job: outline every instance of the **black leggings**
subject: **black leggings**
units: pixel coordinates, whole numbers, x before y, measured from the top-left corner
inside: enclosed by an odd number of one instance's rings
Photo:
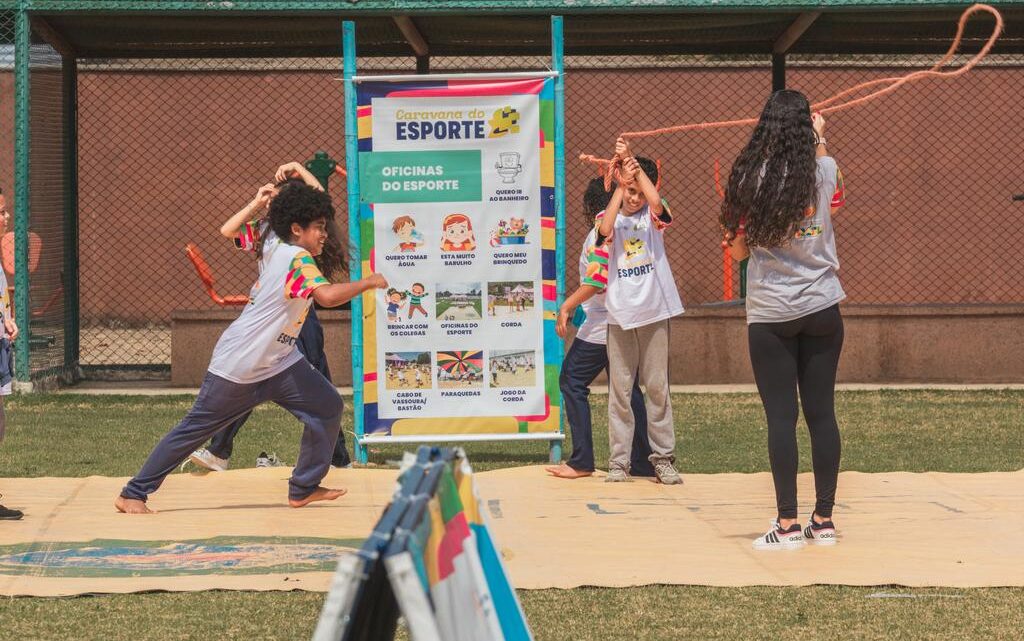
[[[838,304],[821,311],[792,321],[776,323],[751,323],[748,328],[749,349],[756,383],[764,406],[768,425],[768,450],[775,488],[779,519],[797,518],[797,477],[799,457],[795,430],[799,412],[797,389],[810,435],[816,495],[815,512],[822,517],[831,518],[835,498],[841,451],[841,443],[834,407],[834,393],[836,373],[844,336],[843,323]]]

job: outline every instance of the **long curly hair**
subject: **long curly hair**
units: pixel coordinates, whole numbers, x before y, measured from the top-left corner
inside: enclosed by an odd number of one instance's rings
[[[304,228],[323,218],[326,222],[327,235],[322,252],[314,259],[318,267],[326,278],[333,281],[348,273],[347,249],[335,221],[335,210],[328,195],[307,185],[299,179],[290,179],[278,184],[278,192],[271,202],[268,213],[270,227],[278,237],[287,242],[291,237],[291,224],[297,223]],[[262,246],[258,249],[262,252]]]
[[[773,93],[765,105],[751,138],[732,166],[719,220],[725,229],[734,235],[743,223],[747,245],[768,248],[781,246],[792,238],[795,228],[814,201],[816,183],[815,138],[808,101],[802,93],[791,90],[781,90]]]

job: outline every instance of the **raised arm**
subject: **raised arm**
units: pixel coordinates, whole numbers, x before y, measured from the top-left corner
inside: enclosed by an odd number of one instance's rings
[[[280,166],[275,174],[275,180],[279,183],[291,178],[299,178],[304,181],[307,185],[320,191],[324,191],[323,187],[313,174],[306,169],[301,163],[293,161]]]
[[[276,193],[276,189],[273,184],[269,183],[259,188],[256,196],[249,203],[223,223],[219,231],[221,235],[229,239],[235,238],[244,224],[259,217],[265,210]]]

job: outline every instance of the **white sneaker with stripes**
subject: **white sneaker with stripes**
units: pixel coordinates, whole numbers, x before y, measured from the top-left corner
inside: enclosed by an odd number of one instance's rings
[[[212,471],[227,471],[229,464],[229,460],[218,457],[214,455],[208,450],[204,448],[200,448],[192,453],[187,459],[199,467]]]
[[[813,512],[808,521],[808,525],[803,529],[803,534],[808,543],[825,546],[835,545],[837,541],[836,529],[831,519],[819,524],[814,521],[814,516]]]
[[[753,548],[757,550],[782,550],[799,549],[805,547],[806,543],[803,532],[799,523],[794,524],[784,531],[777,521],[772,521],[772,528],[765,534],[759,537],[753,541]]]

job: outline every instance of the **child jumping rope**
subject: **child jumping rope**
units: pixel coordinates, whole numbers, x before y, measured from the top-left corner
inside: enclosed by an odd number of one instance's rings
[[[843,321],[837,304],[846,297],[838,277],[839,267],[831,215],[845,200],[843,180],[834,159],[827,155],[823,117],[811,114],[807,99],[799,92],[784,89],[771,95],[751,138],[733,165],[720,218],[732,256],[738,260],[749,257],[746,307],[750,360],[767,419],[769,459],[776,493],[777,517],[769,531],[752,542],[755,550],[803,548],[807,542],[830,545],[836,542],[832,518],[842,446],[834,409],[835,378],[843,342]],[[811,441],[816,503],[804,529],[798,521],[797,486],[798,458],[796,424],[799,412],[798,391]]]
[[[608,367],[607,340],[607,314],[603,302],[602,291],[585,284],[580,288],[592,288],[594,296],[581,304],[586,316],[579,328],[564,361],[560,375],[560,387],[572,438],[572,452],[568,462],[545,468],[553,476],[570,479],[591,476],[595,468],[591,414],[589,400],[590,386],[599,374]],[[630,468],[633,476],[654,476],[654,471],[648,458],[651,452],[647,434],[647,414],[638,379],[634,383],[630,403],[635,423]],[[595,223],[595,217],[605,209],[612,195],[604,189],[603,179],[598,178],[591,181],[584,195],[583,208],[588,224]],[[591,252],[596,244],[597,228],[596,223],[585,240],[579,259],[580,282],[585,282]],[[568,301],[560,310],[556,327],[560,336],[565,337],[569,318],[573,311],[567,307]]]
[[[276,184],[263,186],[255,198],[220,227],[221,235],[232,240],[242,249],[243,243],[239,233],[243,226],[264,214],[267,206],[279,189],[295,176],[304,183],[318,190],[323,190],[318,180],[298,162],[292,162],[280,166],[275,175]],[[233,449],[234,439],[249,417],[248,413],[213,436],[208,447],[198,449],[189,456],[189,460],[197,466],[213,471],[224,471],[228,468]],[[328,381],[332,380],[324,347],[324,334],[313,304],[300,331],[296,345],[298,350]],[[321,254],[314,258],[320,271],[331,281],[348,272],[343,253],[343,247],[337,237],[334,225],[328,225],[328,236]],[[339,433],[330,464],[334,467],[351,467],[351,458],[346,448],[343,432]],[[252,243],[246,237],[244,246],[251,250]],[[260,457],[257,461],[258,468],[264,459]]]
[[[267,224],[247,223],[240,232],[243,248],[251,246],[261,258],[260,278],[251,290],[250,302],[219,339],[195,404],[180,423],[158,443],[136,476],[129,481],[115,501],[116,510],[128,513],[151,513],[145,502],[175,468],[205,440],[263,402],[273,401],[297,417],[304,425],[299,455],[289,483],[289,505],[299,508],[315,501],[338,499],[346,490],[325,488],[318,485],[328,472],[341,421],[342,399],[332,384],[296,351],[297,336],[313,300],[326,307],[335,307],[368,290],[388,287],[385,278],[375,273],[357,282],[329,284],[315,264],[314,256],[321,253],[327,238],[326,226],[335,216],[329,196],[307,185],[290,183],[284,186],[270,204]]]

